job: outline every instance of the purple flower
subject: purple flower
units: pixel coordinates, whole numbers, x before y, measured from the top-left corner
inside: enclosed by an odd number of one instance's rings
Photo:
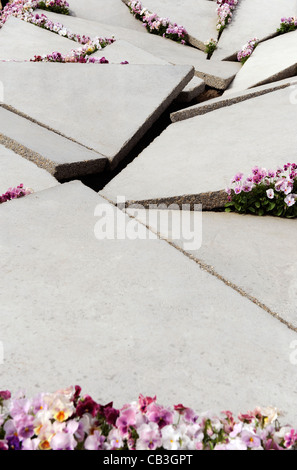
[[[148,407],[147,413],[147,417],[150,421],[158,424],[160,428],[161,429],[167,425],[172,424],[173,422],[173,412],[154,403]]]
[[[251,449],[253,448],[257,448],[261,447],[261,439],[255,434],[251,432],[247,431],[243,431],[241,434],[241,439],[244,444],[249,448]]]

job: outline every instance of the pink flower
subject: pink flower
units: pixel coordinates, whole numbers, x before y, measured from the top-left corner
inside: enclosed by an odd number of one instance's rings
[[[274,190],[272,189],[270,189],[266,191],[267,197],[270,199],[274,199],[275,195]]]

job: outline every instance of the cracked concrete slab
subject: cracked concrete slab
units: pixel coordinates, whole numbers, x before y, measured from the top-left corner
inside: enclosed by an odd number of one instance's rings
[[[209,409],[218,412],[227,408],[236,412],[269,405],[279,407],[292,421],[297,419],[295,383],[296,367],[290,362],[291,346],[297,335],[251,302],[197,266],[195,262],[165,242],[157,239],[102,239],[104,220],[111,229],[117,217],[120,226],[131,226],[127,233],[148,236],[149,232],[80,183],[72,182],[0,206],[1,234],[2,289],[0,293],[1,337],[5,353],[0,375],[2,387],[16,392],[21,385],[30,394],[45,390],[49,391],[76,383],[101,402],[113,399],[116,407],[133,400],[141,391],[147,395],[157,394],[160,403],[166,403],[169,395],[174,403],[184,402],[201,411]]]
[[[10,63],[0,63],[0,78],[4,87],[4,104],[10,106],[49,128],[57,131],[66,137],[70,138],[107,158],[112,169],[126,156],[193,77],[195,70],[190,66],[156,65],[142,65],[50,63]],[[19,87],[14,77],[21,74],[24,86]],[[109,131],[116,128],[116,132]]]
[[[260,40],[266,39],[276,34],[276,32],[280,25],[281,18],[293,16],[297,15],[297,0],[241,0],[238,5],[233,15],[232,21],[223,32],[219,42],[217,50],[213,53],[213,58],[219,60],[225,60],[237,54],[248,40],[256,37]]]
[[[297,138],[295,130],[296,114],[296,106],[292,100],[292,90],[286,88],[243,102],[183,121],[172,124],[130,164],[103,189],[100,193],[115,203],[117,196],[124,196],[127,201],[143,201],[162,198],[178,197],[208,193],[211,202],[213,192],[224,190],[230,183],[230,179],[239,171],[248,175],[254,165],[276,169],[279,165],[295,159],[294,149],[297,144]]]

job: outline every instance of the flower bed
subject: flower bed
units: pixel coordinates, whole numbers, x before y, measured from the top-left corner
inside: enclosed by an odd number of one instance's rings
[[[174,450],[278,450],[297,448],[297,432],[290,426],[280,427],[277,410],[272,408],[240,414],[236,419],[230,411],[224,411],[220,418],[210,413],[204,413],[199,416],[194,410],[180,404],[173,407],[165,407],[158,404],[155,397],[145,397],[140,394],[138,401],[125,405],[119,410],[114,408],[112,402],[104,406],[97,403],[88,395],[81,396],[81,388],[77,386],[51,394],[42,393],[30,399],[20,393],[12,399],[10,391],[0,391],[0,450],[155,450],[159,449]]]
[[[226,212],[234,211],[240,213],[249,213],[261,216],[268,215],[290,218],[297,218],[297,164],[288,163],[283,167],[279,167],[276,171],[270,170],[268,171],[264,168],[260,168],[256,165],[252,170],[252,174],[246,179],[243,178],[243,173],[237,173],[231,181],[231,188],[227,188],[226,191],[229,197],[229,201],[226,205]]]
[[[14,199],[20,198],[33,193],[33,190],[28,188],[24,188],[23,184],[21,184],[15,188],[9,188],[5,194],[0,195],[0,204]]]
[[[246,43],[239,52],[237,56],[238,61],[242,63],[243,64],[247,61],[252,54],[259,43],[259,39],[257,38],[253,38]]]
[[[184,44],[188,43],[188,34],[184,27],[172,22],[167,18],[163,18],[159,17],[156,13],[152,13],[143,6],[140,0],[129,1],[128,6],[130,11],[136,19],[140,20],[146,28],[148,32],[154,34],[162,36],[178,42]]]
[[[217,10],[218,19],[217,24],[217,29],[219,32],[220,35],[222,32],[226,27],[232,20],[233,14],[233,12],[236,8],[239,2],[239,0],[217,0],[218,7]]]

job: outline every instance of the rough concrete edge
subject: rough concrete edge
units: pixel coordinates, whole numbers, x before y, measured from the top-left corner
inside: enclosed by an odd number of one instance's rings
[[[206,84],[207,85],[213,88],[215,88],[221,90],[226,90],[230,84],[234,79],[237,73],[232,74],[229,78],[223,78],[216,76],[218,75],[213,75],[209,73],[201,72],[197,70],[195,70],[195,75],[200,78],[203,79]]]
[[[72,138],[65,135],[59,131],[48,126],[38,121],[26,114],[18,110],[12,106],[8,104],[2,103],[0,103],[0,106],[8,111],[9,111],[25,119],[30,121],[35,124],[52,132],[68,140],[73,142],[78,145],[99,155],[102,157],[107,158],[106,156],[99,153],[99,152],[94,149],[87,146],[79,142]]]
[[[0,133],[0,144],[29,161],[33,163],[40,168],[47,171],[59,181],[68,178],[73,178],[83,176],[94,173],[98,173],[104,171],[108,162],[107,158],[102,159],[62,164],[59,164],[51,160],[45,158],[40,154],[19,143],[15,140]]]
[[[293,65],[288,67],[280,72],[277,73],[271,76],[266,79],[259,82],[249,87],[249,89],[251,89],[255,87],[260,86],[282,80],[294,77],[297,73],[297,62]],[[231,87],[230,92],[233,91]]]
[[[213,111],[224,107],[228,107],[241,102],[276,91],[289,87],[292,83],[288,82],[286,83],[259,90],[255,90],[251,89],[247,90],[245,94],[239,95],[235,95],[235,91],[233,96],[230,94],[225,97],[216,98],[189,108],[171,113],[170,117],[172,122],[173,123],[181,121],[192,118],[199,115],[203,115]],[[245,93],[241,91],[240,93]]]
[[[125,206],[124,208],[120,208],[120,210],[124,210],[128,217],[135,220],[139,223],[146,227],[151,232],[158,236],[159,239],[164,241],[171,246],[176,249],[190,260],[195,262],[201,269],[225,284],[228,288],[229,287],[243,297],[247,299],[284,325],[289,329],[297,333],[297,327],[281,317],[279,314],[273,311],[263,303],[256,298],[249,294],[243,289],[230,281],[225,277],[221,275],[211,266],[198,258],[192,254],[184,250],[179,246],[172,241],[163,236],[158,232],[154,230],[143,222],[140,221],[135,217],[127,212]],[[109,200],[106,196],[102,195],[100,196],[114,206],[119,208],[114,202]]]
[[[210,211],[218,209],[222,209],[228,201],[228,196],[224,190],[205,193],[185,195],[151,199],[145,200],[139,200],[135,201],[131,200],[126,201],[125,208],[137,208],[141,207],[147,209],[148,209],[153,205],[165,204],[166,206],[175,205],[181,209],[183,205],[188,205],[191,211],[195,210],[195,205],[202,205],[202,211]]]
[[[205,90],[206,85],[205,82],[204,82],[197,86],[193,89],[189,91],[187,91],[183,90],[178,96],[175,100],[179,103],[188,103],[192,101],[192,100],[196,98],[204,92]]]
[[[116,155],[109,159],[110,169],[113,170],[116,168],[120,161],[124,159],[151,127],[158,119],[169,106],[177,97],[184,88],[191,80],[194,76],[194,67],[188,66],[175,66],[178,67],[189,67],[189,71],[183,79],[175,87],[167,96],[163,101],[152,113],[133,136],[126,143]]]

